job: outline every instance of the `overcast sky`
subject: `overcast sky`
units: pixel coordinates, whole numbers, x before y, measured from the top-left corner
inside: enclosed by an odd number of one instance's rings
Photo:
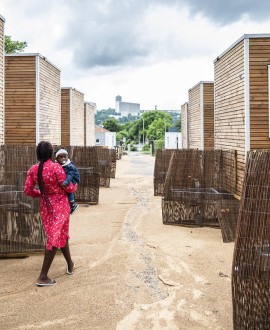
[[[254,33],[270,33],[270,0],[234,0],[88,0],[0,0],[0,14],[6,18],[5,33],[14,39],[28,42],[27,52],[39,52],[61,69],[62,86],[72,86],[85,93],[85,100],[96,102],[98,109],[115,107],[115,95],[121,95],[124,101],[141,103],[141,109],[154,109],[155,104],[160,109],[179,109],[181,104],[188,100],[188,89],[201,80],[213,80],[214,73],[213,60],[243,34]]]

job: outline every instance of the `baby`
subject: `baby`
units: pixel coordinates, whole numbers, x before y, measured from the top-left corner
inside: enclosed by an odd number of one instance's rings
[[[56,153],[56,160],[63,168],[66,174],[66,179],[63,184],[63,186],[67,187],[70,183],[76,184],[80,182],[80,178],[79,173],[77,169],[73,163],[72,163],[68,157],[68,153],[67,150],[63,149],[59,149]],[[79,205],[75,203],[74,198],[74,194],[72,193],[67,193],[70,205],[70,210],[71,208],[70,214],[72,214],[76,211],[79,206]]]

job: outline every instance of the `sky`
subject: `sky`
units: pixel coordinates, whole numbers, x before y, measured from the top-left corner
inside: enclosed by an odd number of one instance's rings
[[[171,110],[180,109],[181,104],[188,101],[188,89],[200,81],[211,81],[215,78],[213,60],[244,34],[261,33],[270,33],[270,0],[264,0],[139,0],[0,0],[0,14],[6,18],[5,34],[11,36],[13,40],[27,41],[28,45],[25,52],[40,53],[61,69],[61,83],[63,87],[72,86],[83,92],[87,101],[95,102],[98,109],[115,108],[115,96],[121,94],[123,101],[141,103],[141,109],[154,109],[156,104],[158,109]]]

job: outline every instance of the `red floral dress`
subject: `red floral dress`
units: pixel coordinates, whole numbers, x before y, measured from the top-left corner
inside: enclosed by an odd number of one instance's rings
[[[42,175],[44,184],[45,191],[47,194],[53,208],[53,212],[47,209],[45,201],[41,198],[40,207],[40,212],[47,238],[47,242],[46,249],[52,250],[52,247],[60,248],[65,246],[67,238],[69,238],[69,226],[70,206],[66,192],[73,192],[77,190],[77,185],[70,184],[68,187],[63,187],[62,185],[66,178],[66,175],[61,165],[49,159],[44,164]],[[24,190],[25,194],[32,197],[41,197],[40,191],[33,188],[38,184],[38,168],[39,164],[34,164],[28,172]]]

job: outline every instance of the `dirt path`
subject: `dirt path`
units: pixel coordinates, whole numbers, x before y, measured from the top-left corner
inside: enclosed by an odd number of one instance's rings
[[[0,329],[119,329],[232,329],[232,314],[230,280],[233,244],[223,244],[220,230],[205,228],[192,229],[175,226],[163,226],[161,215],[161,198],[153,196],[153,171],[154,159],[147,155],[125,156],[118,164],[116,179],[112,179],[110,189],[102,188],[100,192],[100,205],[87,207],[81,206],[71,218],[71,250],[76,263],[76,270],[73,276],[66,276],[64,259],[58,254],[51,268],[50,276],[58,281],[56,287],[46,288],[36,288],[35,283],[42,261],[42,254],[23,259],[0,259]],[[229,276],[220,278],[219,271]]]

